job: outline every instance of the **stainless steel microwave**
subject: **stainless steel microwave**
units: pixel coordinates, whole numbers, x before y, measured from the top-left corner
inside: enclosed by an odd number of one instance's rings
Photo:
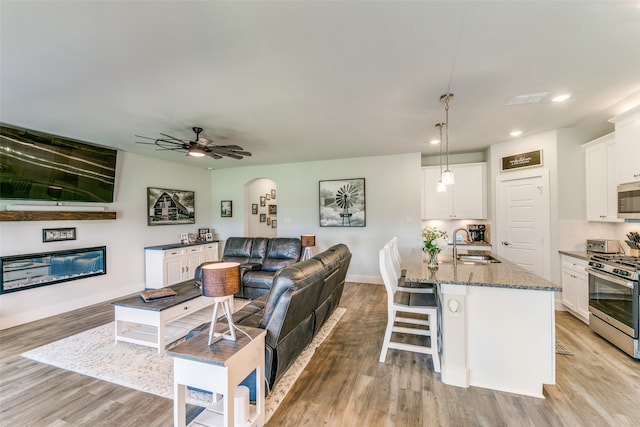
[[[617,186],[617,194],[618,218],[627,219],[640,219],[640,182],[632,182],[634,183],[621,184]]]

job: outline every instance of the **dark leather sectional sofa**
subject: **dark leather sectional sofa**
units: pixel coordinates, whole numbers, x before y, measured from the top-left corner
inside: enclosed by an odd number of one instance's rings
[[[276,272],[295,263],[300,259],[301,251],[301,241],[297,238],[232,237],[226,240],[222,258],[223,262],[237,262],[241,264],[241,288],[237,296],[251,299],[255,299],[269,292]]]
[[[240,310],[233,314],[234,323],[239,326],[247,326],[261,328],[267,331],[265,342],[265,380],[267,384],[267,391],[271,390],[300,353],[307,347],[340,302],[351,257],[351,253],[345,244],[337,244],[308,260],[297,262],[281,269],[275,274],[272,285],[267,293],[250,302]],[[210,324],[206,324],[188,335],[192,336],[196,333],[207,333]],[[253,386],[256,382],[249,379],[243,383],[252,389],[252,399],[254,395]]]

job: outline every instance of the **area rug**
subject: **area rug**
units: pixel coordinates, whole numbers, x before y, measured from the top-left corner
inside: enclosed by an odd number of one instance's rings
[[[114,322],[107,324],[25,352],[22,356],[36,361],[110,382],[137,390],[167,398],[173,400],[173,358],[164,354],[158,354],[156,349],[128,343],[114,343]],[[326,322],[311,343],[294,362],[277,384],[265,401],[265,423],[271,417],[286,395],[317,349],[331,332],[347,309],[339,307]],[[186,394],[188,403],[204,406],[211,402],[211,395],[190,391]]]
[[[556,341],[555,347],[555,351],[557,354],[566,355],[573,355],[573,352],[567,348],[564,344],[557,342]]]

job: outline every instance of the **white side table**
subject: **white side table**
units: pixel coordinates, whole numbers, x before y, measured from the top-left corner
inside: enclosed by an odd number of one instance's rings
[[[256,426],[260,427],[264,425],[264,392],[263,387],[264,369],[264,343],[266,331],[262,329],[239,326],[241,330],[247,333],[251,339],[241,332],[236,332],[237,341],[222,340],[208,346],[208,331],[203,331],[190,339],[170,350],[166,353],[174,358],[174,426],[184,427],[186,423],[185,398],[186,385],[221,394],[224,397],[204,410],[190,425],[226,427],[234,427],[234,390],[252,371],[256,370],[256,404],[250,406],[250,418],[242,426]]]
[[[303,250],[300,260],[303,261],[309,259],[313,256],[312,251],[310,246],[306,246],[308,247],[304,247]]]

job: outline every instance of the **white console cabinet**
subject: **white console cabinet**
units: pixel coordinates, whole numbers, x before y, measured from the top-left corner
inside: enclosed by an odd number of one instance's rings
[[[586,260],[566,255],[561,255],[562,265],[562,303],[569,311],[585,323],[589,324],[588,298],[589,300],[588,287],[588,276],[586,270],[588,263]]]
[[[166,245],[154,246],[145,248],[145,287],[148,289],[156,289],[168,286],[186,280],[193,278],[196,268],[204,262],[214,261],[218,261],[218,242],[209,242],[205,243],[188,245]]]
[[[422,219],[447,219],[487,219],[487,202],[486,163],[471,163],[465,164],[449,165],[455,176],[455,184],[447,187],[446,192],[438,193],[435,186],[440,178],[440,166],[428,167],[423,167],[423,206]]]

